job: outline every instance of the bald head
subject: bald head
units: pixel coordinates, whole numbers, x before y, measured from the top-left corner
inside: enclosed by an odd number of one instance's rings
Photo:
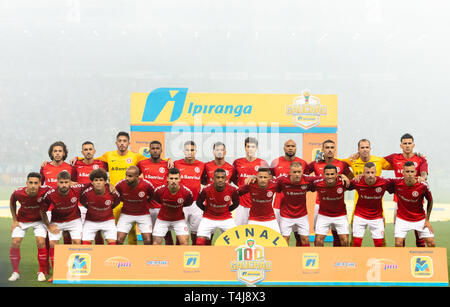
[[[295,156],[296,152],[296,143],[291,138],[284,143],[284,149],[285,155],[287,158],[291,158]]]
[[[139,178],[138,178],[140,174],[139,168],[135,166],[131,166],[127,169],[126,174],[126,179],[127,183],[131,186],[134,186],[138,184],[139,182]]]

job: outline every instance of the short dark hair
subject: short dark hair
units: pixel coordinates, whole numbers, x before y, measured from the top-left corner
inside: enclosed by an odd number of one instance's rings
[[[225,144],[222,142],[219,141],[213,144],[213,149],[214,149],[219,146],[223,146],[225,149]]]
[[[120,136],[124,136],[127,137],[128,141],[130,140],[130,136],[129,133],[122,131],[118,133],[116,137],[116,139],[120,137]]]
[[[90,181],[94,181],[94,179],[99,178],[103,178],[106,182],[108,178],[107,176],[107,172],[104,169],[100,168],[93,170],[89,175],[89,177]]]
[[[412,139],[414,142],[414,139],[412,135],[408,133],[407,133],[403,135],[402,136],[400,140],[401,142],[405,139]]]
[[[184,147],[188,145],[192,145],[192,146],[196,147],[196,145],[194,141],[190,140],[188,142],[187,140],[184,144]]]
[[[413,166],[415,167],[415,165],[413,161],[408,161],[404,163],[403,168]]]
[[[63,156],[63,160],[67,159],[68,153],[67,147],[64,142],[60,141],[57,141],[50,145],[48,152],[50,159],[53,160],[52,152],[53,152],[54,147],[59,146],[61,146],[63,149],[64,154]]]
[[[87,141],[83,143],[82,146],[86,145],[90,145],[94,146],[93,142],[89,141]]]
[[[324,173],[325,171],[325,170],[332,169],[334,169],[336,172],[337,174],[337,168],[336,166],[331,164],[327,164],[324,168]]]
[[[57,181],[62,180],[60,179],[66,180],[70,180],[71,178],[71,174],[66,170],[64,170],[60,172],[57,176]]]
[[[27,176],[27,180],[31,178],[39,178],[37,179],[41,180],[41,176],[40,173],[36,172],[30,172]]]
[[[244,144],[245,146],[250,143],[251,144],[256,144],[254,145],[258,146],[258,140],[256,138],[252,137],[247,137],[244,142]]]
[[[326,140],[322,143],[322,147],[327,143],[331,143],[335,144],[335,141],[331,140],[332,139],[328,139]]]
[[[360,147],[360,143],[363,142],[368,142],[370,146],[370,141],[367,139],[363,139],[365,138],[361,139],[358,141],[358,149]]]
[[[180,173],[179,169],[178,169],[174,167],[175,168],[170,168],[168,172],[168,175],[173,175],[180,174]]]
[[[160,146],[162,149],[162,143],[161,142],[157,140],[154,140],[149,143],[149,147],[151,147],[151,145],[156,144]]]
[[[303,168],[303,166],[299,161],[295,161],[291,163],[290,168],[297,167],[298,167],[298,166]]]
[[[222,168],[217,168],[214,172],[214,174],[219,173],[226,173],[226,171]]]
[[[376,167],[376,164],[372,162],[367,162],[366,164],[365,162],[364,168],[369,168]]]
[[[265,167],[260,167],[257,172],[259,173],[260,172],[266,172],[270,174],[271,174],[271,170],[269,168]]]

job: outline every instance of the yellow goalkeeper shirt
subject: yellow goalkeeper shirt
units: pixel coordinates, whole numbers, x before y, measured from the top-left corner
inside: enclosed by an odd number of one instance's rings
[[[115,151],[110,151],[106,152],[101,156],[95,159],[108,163],[109,180],[110,184],[114,186],[121,180],[125,179],[126,175],[126,170],[131,166],[136,166],[139,161],[146,159],[146,157],[141,154],[130,151],[125,155],[119,155],[116,149]]]

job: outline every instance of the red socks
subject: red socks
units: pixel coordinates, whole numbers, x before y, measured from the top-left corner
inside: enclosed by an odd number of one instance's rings
[[[196,245],[207,245],[207,239],[203,237],[197,237],[195,244]]]
[[[48,253],[46,248],[45,247],[43,248],[38,248],[38,256],[39,272],[43,272],[45,274],[49,274],[48,259]]]
[[[374,245],[376,247],[383,247],[383,241],[385,240],[381,239],[373,239]]]
[[[353,237],[353,246],[356,247],[360,247],[362,246],[362,242],[363,238]]]
[[[10,259],[13,271],[19,273],[19,268],[20,258],[20,248],[12,248],[11,246],[10,251]]]

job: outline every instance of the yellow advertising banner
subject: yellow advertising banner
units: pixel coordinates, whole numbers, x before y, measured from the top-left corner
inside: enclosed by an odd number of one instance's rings
[[[55,251],[54,284],[104,284],[179,285],[313,285],[414,286],[448,286],[447,250],[443,248],[345,247],[282,247],[282,237],[274,234],[260,226],[245,225],[234,228],[221,235],[219,246],[199,246],[93,245],[57,245]]]

